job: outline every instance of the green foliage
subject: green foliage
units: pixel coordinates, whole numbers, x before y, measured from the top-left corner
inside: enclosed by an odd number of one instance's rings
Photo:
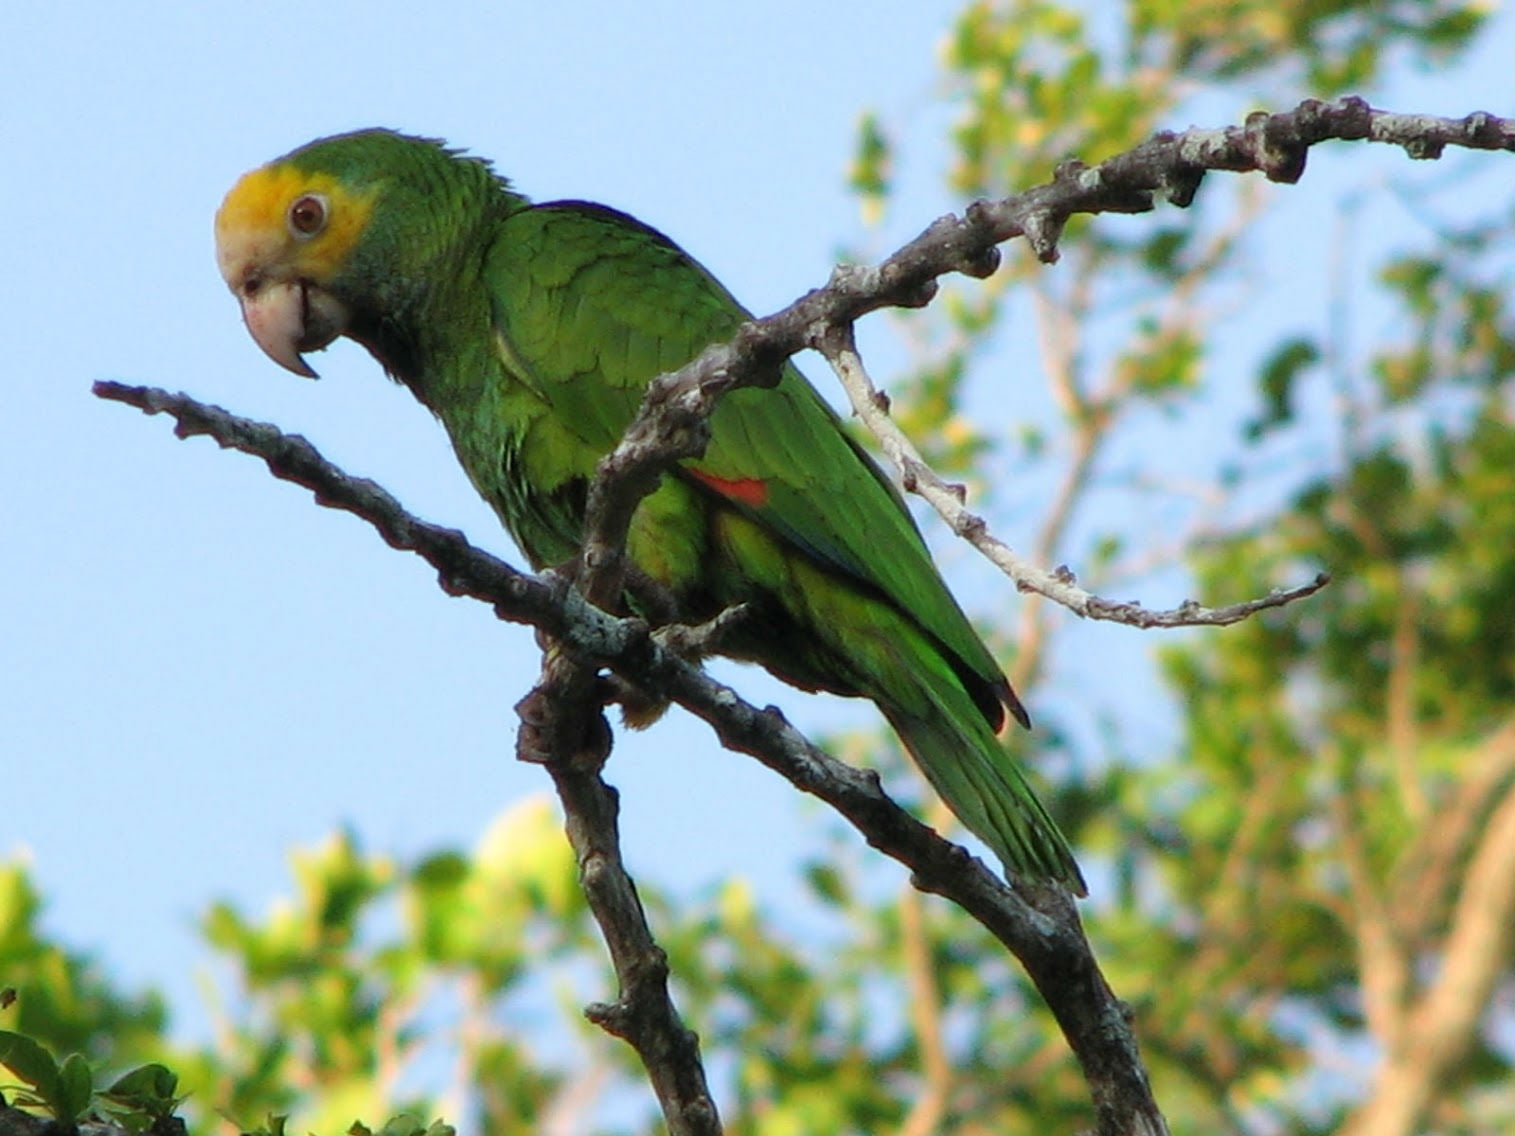
[[[0,982],[17,993],[5,1019],[10,1028],[54,1050],[84,1053],[91,1061],[120,1061],[159,1039],[165,1018],[164,1006],[155,995],[128,996],[115,991],[90,957],[66,950],[47,939],[40,927],[41,899],[22,865],[0,863]]]
[[[423,1125],[417,1118],[401,1115],[392,1119],[376,1132],[360,1124],[355,1124],[349,1130],[350,1136],[454,1136],[454,1128],[437,1120],[428,1125]]]
[[[1398,48],[1430,61],[1445,61],[1466,45],[1486,14],[1481,5],[1411,0],[1375,4],[1366,0],[1292,0],[1271,4],[1248,0],[1142,0],[1128,6],[1134,55],[1171,61],[1180,71],[1194,78],[1223,81],[1282,71],[1288,79],[1323,97],[1360,88],[1374,81]]]
[[[866,216],[875,223],[882,219],[882,211],[892,186],[892,147],[881,123],[875,114],[869,113],[864,115],[860,123],[857,147],[848,178],[849,187],[857,196]]]
[[[471,857],[452,851],[437,852],[408,867],[363,853],[351,833],[295,856],[296,896],[263,920],[252,920],[227,904],[216,905],[204,923],[208,940],[237,964],[250,1013],[244,1022],[224,1023],[221,1045],[195,1055],[181,1070],[189,1083],[233,1117],[300,1114],[301,1122],[326,1131],[345,1126],[353,1115],[434,1115],[446,1102],[406,1088],[418,1066],[452,1065],[457,1083],[477,1087],[450,1109],[466,1108],[488,1132],[535,1132],[541,1115],[567,1083],[565,1072],[535,1052],[534,1032],[506,1028],[505,1022],[531,1019],[529,986],[558,964],[603,973],[603,964],[591,949],[572,859],[550,808],[534,800],[504,815]]]
[[[171,1130],[174,1115],[185,1098],[177,1094],[178,1076],[161,1064],[149,1063],[127,1072],[98,1094],[97,1105],[117,1123],[135,1132],[150,1130],[162,1132]]]
[[[1299,382],[1321,358],[1319,347],[1311,340],[1300,337],[1291,337],[1278,344],[1259,369],[1258,386],[1263,408],[1262,414],[1246,426],[1245,434],[1247,441],[1256,442],[1268,431],[1290,424],[1294,419],[1294,393]]]
[[[73,1094],[65,1088],[62,1071],[53,1056],[35,1040],[9,1031],[0,1031],[0,1063],[19,1079],[25,1090],[18,1102],[25,1106],[43,1108],[65,1123],[70,1123],[79,1115],[80,1109],[71,1098]]]
[[[176,1096],[177,1077],[159,1064],[145,1065],[130,1071],[96,1096],[94,1070],[82,1053],[69,1053],[60,1064],[49,1050],[34,1039],[11,1031],[0,1030],[0,1066],[19,1080],[19,1093],[10,1085],[10,1107],[42,1112],[56,1120],[62,1131],[74,1130],[82,1121],[104,1115],[130,1132],[152,1132],[167,1136],[176,1136],[184,1130],[174,1114],[183,1098]]]
[[[1199,960],[1213,960],[1212,991],[1222,1004],[1263,1007],[1286,992],[1297,1018],[1342,1041],[1386,1027],[1351,990],[1384,982],[1390,956],[1404,964],[1446,949],[1467,857],[1475,854],[1482,836],[1477,825],[1504,793],[1487,740],[1506,721],[1515,687],[1515,536],[1509,504],[1515,491],[1515,428],[1505,398],[1483,399],[1470,422],[1454,430],[1434,421],[1366,446],[1341,473],[1323,474],[1304,485],[1283,515],[1201,551],[1195,563],[1206,594],[1261,593],[1310,561],[1328,563],[1339,582],[1298,615],[1261,620],[1164,654],[1169,681],[1185,698],[1187,718],[1180,760],[1165,773],[1167,801],[1151,813],[1184,834],[1181,856],[1149,839],[1147,852],[1192,931]],[[1508,1078],[1510,1057],[1480,1033],[1468,1034],[1464,1089]],[[1388,956],[1373,946],[1374,909],[1393,923],[1398,944]],[[1444,1082],[1442,1108],[1455,1117],[1459,1091]],[[1384,415],[1400,400],[1386,382],[1379,396]],[[1307,1053],[1295,1046],[1286,1067],[1299,1067]],[[1409,1013],[1417,989],[1410,983],[1400,1012]],[[1211,1066],[1216,1049],[1208,1042],[1200,1051]]]
[[[1511,422],[1511,205],[1508,195],[1429,233],[1426,248],[1388,254],[1377,278],[1398,312],[1372,311],[1376,347],[1354,354],[1339,325],[1284,329],[1255,355],[1254,403],[1206,495],[1233,502],[1186,551],[1202,599],[1225,603],[1330,569],[1337,583],[1309,604],[1165,647],[1161,664],[1181,715],[1181,743],[1167,761],[1125,764],[1132,737],[1116,724],[1075,733],[1042,735],[1043,768],[1076,767],[1081,781],[1058,795],[1064,827],[1084,851],[1104,850],[1088,920],[1114,987],[1135,1000],[1140,1036],[1174,1131],[1332,1131],[1353,1113],[1360,1086],[1319,1088],[1322,1054],[1402,1038],[1421,990],[1410,974],[1444,948],[1466,864],[1502,783],[1489,772],[1489,739],[1508,718],[1515,653]],[[1016,404],[1020,421],[973,420],[972,463],[1007,463],[1015,478],[975,488],[982,508],[1004,484],[1045,511],[1029,551],[1044,565],[1066,563],[1096,587],[1176,536],[1149,521],[1175,512],[1110,505],[1115,459],[1157,471],[1167,439],[1147,424],[1216,415],[1216,378],[1245,373],[1218,312],[1243,308],[1266,321],[1265,305],[1233,289],[1256,247],[1245,237],[1269,203],[1249,185],[1210,177],[1194,208],[1179,216],[1071,224],[1054,270],[1014,255],[989,286],[966,285],[969,299],[906,318],[913,368],[888,386],[915,437],[933,439],[966,415],[979,381]],[[1247,107],[1370,87],[1404,62],[1446,63],[1473,40],[1483,15],[1475,4],[1134,1],[1114,11],[1034,0],[970,4],[943,52],[956,119],[950,183],[957,192],[998,197],[1045,177],[1067,156],[1095,160],[1229,100]],[[1470,1131],[1465,1093],[1481,1101],[1479,1117],[1515,1115],[1492,1089],[1510,1074],[1510,1055],[1482,1035],[1462,1038],[1468,1060],[1431,1087],[1445,1130]],[[1378,1010],[1383,969],[1364,969],[1376,932],[1361,910],[1388,909],[1405,1004]],[[1022,684],[1045,668],[1057,624],[1033,606],[1002,638],[1023,650],[1015,676]],[[1019,345],[1016,385],[980,358],[999,337]],[[1340,297],[1331,319],[1354,315],[1367,296]],[[1115,688],[1123,676],[1088,668]],[[1029,292],[1030,316],[1013,305]]]
[[[1402,255],[1382,270],[1382,282],[1406,307],[1407,324],[1412,330],[1412,345],[1378,355],[1372,364],[1384,398],[1398,404],[1420,397],[1435,380],[1447,379],[1485,387],[1498,387],[1515,367],[1509,330],[1512,323],[1507,280],[1486,281],[1473,278],[1467,268],[1490,243],[1489,231],[1452,233],[1441,254]]]

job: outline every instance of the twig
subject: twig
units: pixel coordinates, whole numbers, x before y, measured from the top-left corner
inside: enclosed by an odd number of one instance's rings
[[[953,532],[973,545],[1023,589],[1046,597],[1087,618],[1118,622],[1143,629],[1236,623],[1264,609],[1280,607],[1313,594],[1329,583],[1329,576],[1321,572],[1309,583],[1286,589],[1275,589],[1265,596],[1220,607],[1209,607],[1190,601],[1165,611],[1151,611],[1135,601],[1119,602],[1101,598],[1078,586],[1072,572],[1065,568],[1050,572],[1025,560],[989,532],[984,519],[966,508],[964,486],[946,482],[922,460],[913,444],[888,415],[886,400],[874,386],[855,347],[850,326],[828,329],[816,345],[833,367],[860,419],[880,440],[885,453],[900,471],[906,490],[919,494],[948,522]]]

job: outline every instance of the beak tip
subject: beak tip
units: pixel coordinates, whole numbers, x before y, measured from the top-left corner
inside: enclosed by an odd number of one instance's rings
[[[256,295],[244,294],[240,299],[244,322],[253,339],[269,358],[291,373],[310,379],[318,379],[318,374],[305,360],[301,350],[320,350],[339,334],[346,310],[318,295],[312,296],[303,284],[296,282],[281,282],[263,286]]]

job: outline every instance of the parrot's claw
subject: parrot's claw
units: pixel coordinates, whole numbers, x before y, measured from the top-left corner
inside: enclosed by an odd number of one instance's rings
[[[695,625],[675,623],[661,627],[653,632],[653,639],[666,650],[690,662],[697,662],[710,655],[721,653],[729,637],[752,613],[752,605],[743,603],[725,609],[709,620]]]

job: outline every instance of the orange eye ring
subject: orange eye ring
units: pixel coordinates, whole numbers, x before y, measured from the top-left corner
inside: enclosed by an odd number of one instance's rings
[[[305,194],[292,201],[287,213],[287,225],[292,236],[298,240],[307,240],[321,232],[328,225],[329,209],[325,196],[318,194]]]

